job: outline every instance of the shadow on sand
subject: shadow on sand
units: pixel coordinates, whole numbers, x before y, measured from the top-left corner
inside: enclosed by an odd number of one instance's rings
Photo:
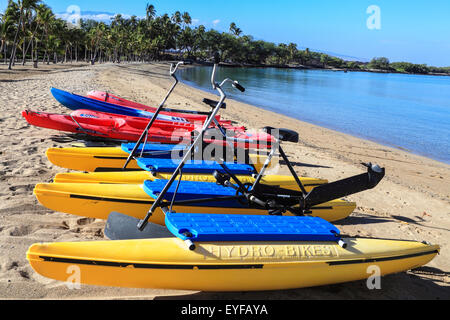
[[[9,83],[13,83],[27,81],[36,80],[34,79],[19,79],[15,80],[9,79],[1,80],[0,78],[0,82]]]
[[[305,163],[299,162],[291,162],[291,165],[294,167],[302,167],[313,168],[317,168],[332,169],[332,167],[317,165]],[[280,164],[282,165],[286,165],[286,162],[284,160],[280,160]]]
[[[362,214],[359,213],[358,215],[353,215],[343,220],[337,222],[334,224],[341,226],[361,225],[376,224],[386,223],[390,222],[394,222],[394,220],[387,217],[380,217]]]
[[[440,230],[446,231],[450,231],[450,230],[445,228],[435,227],[427,225],[422,224],[422,222],[428,222],[422,217],[418,216],[414,217],[418,220],[414,220],[414,219],[402,216],[392,216],[392,218],[398,221],[418,226],[425,228],[435,229]]]
[[[281,291],[251,292],[211,293],[202,292],[178,296],[162,297],[156,297],[155,300],[184,300],[188,301],[203,300],[228,300],[232,301],[241,300],[314,300],[357,299],[380,300],[388,299],[393,300],[414,299],[441,300],[450,298],[450,291],[443,285],[443,280],[430,279],[426,277],[442,277],[443,274],[449,274],[437,269],[424,267],[407,273],[403,273],[387,276],[381,279],[381,290],[369,290],[366,281],[361,281],[320,287]],[[421,274],[425,268],[427,275]]]
[[[116,65],[114,66],[122,69],[126,69],[128,72],[133,73],[135,74],[149,77],[150,76],[161,79],[167,79],[169,78],[162,75],[159,73],[150,71],[146,71],[134,68],[130,67],[132,66],[118,65]]]

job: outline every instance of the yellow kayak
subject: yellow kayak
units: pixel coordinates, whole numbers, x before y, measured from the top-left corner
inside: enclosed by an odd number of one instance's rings
[[[27,253],[27,259],[34,270],[42,276],[59,281],[98,286],[206,291],[251,291],[282,290],[327,285],[362,280],[372,276],[374,271],[379,271],[381,276],[407,271],[427,264],[439,253],[440,247],[417,242],[369,239],[343,239],[349,246],[345,249],[333,242],[298,242],[198,243],[195,251],[188,250],[181,239],[174,238],[163,239],[45,244],[36,244],[30,247]]]
[[[126,184],[122,185],[114,184],[107,184],[99,186],[95,184],[54,183],[52,184],[38,184],[35,189],[34,192],[39,202],[45,207],[55,211],[86,217],[106,220],[111,212],[118,212],[139,219],[143,219],[148,211],[151,207],[154,201],[143,189],[142,185],[134,184]],[[312,208],[308,214],[312,216],[319,217],[331,222],[341,220],[347,218],[356,208],[356,204],[340,200],[335,200]],[[191,213],[257,215],[268,215],[267,210],[263,210],[241,206],[233,208],[227,207],[213,207],[213,202],[210,206],[175,206],[174,210],[178,212]],[[164,214],[159,208],[152,217],[150,222],[157,224],[164,225]]]
[[[125,172],[81,173],[81,172],[57,174],[54,180],[55,183],[70,183],[103,184],[143,184],[147,179],[152,181],[158,179],[165,180],[169,180],[172,175],[162,173],[154,174],[144,171],[137,171],[133,172]],[[294,178],[290,176],[272,175],[264,176],[260,183],[272,186],[279,186],[286,189],[301,191]],[[204,174],[184,174],[182,178],[185,181],[208,182],[216,182],[216,179],[212,175]],[[300,178],[304,186],[308,193],[315,187],[329,182],[326,180],[310,178]],[[237,178],[244,184],[252,184],[255,182],[255,178],[247,175],[237,175]]]
[[[115,147],[111,148],[51,148],[47,150],[46,155],[50,162],[55,165],[62,168],[78,171],[89,172],[102,172],[121,171],[129,155],[120,148]],[[251,163],[257,171],[260,171],[264,164],[267,158],[266,156],[252,155],[250,157]],[[142,169],[138,165],[136,161],[132,160],[127,168],[130,171],[141,171]]]

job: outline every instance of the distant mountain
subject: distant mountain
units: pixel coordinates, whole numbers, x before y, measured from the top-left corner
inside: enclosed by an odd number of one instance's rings
[[[99,11],[81,11],[80,14],[80,18],[84,20],[95,20],[100,22],[109,23],[111,22],[111,19],[115,17],[118,13],[105,12]],[[57,18],[60,18],[64,20],[69,20],[74,19],[75,12],[70,13],[66,12],[61,12],[55,14]],[[131,17],[131,15],[126,14],[122,14],[123,17],[127,19]]]
[[[359,57],[350,56],[337,53],[323,50],[317,49],[309,48],[310,51],[315,52],[326,54],[335,57],[348,61],[368,62],[370,62],[370,59]],[[304,50],[308,47],[301,47],[299,48]]]

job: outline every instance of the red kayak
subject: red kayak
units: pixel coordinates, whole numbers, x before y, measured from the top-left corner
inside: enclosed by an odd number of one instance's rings
[[[145,129],[151,119],[146,118],[134,117],[122,115],[101,112],[88,110],[76,110],[70,114],[71,116],[88,118],[95,119],[102,119],[109,120],[124,119],[132,127]],[[177,122],[162,120],[156,120],[153,125],[155,127],[160,127],[164,129],[171,130],[179,129],[191,131],[198,130],[199,132],[202,128],[203,123],[193,123]],[[219,121],[220,125],[225,129],[231,131],[242,132],[246,131],[246,127],[242,126],[238,127],[237,126],[233,126],[231,121]],[[211,127],[215,127],[212,124]]]
[[[106,92],[98,91],[92,91],[87,94],[87,97],[93,99],[121,106],[154,113],[158,109],[153,107],[142,104],[124,99]],[[181,112],[161,112],[161,115],[166,115],[170,116],[183,118],[191,122],[206,121],[207,115],[197,114],[185,113],[179,110]],[[219,122],[221,118],[219,115],[215,117]]]
[[[79,110],[70,115],[55,114],[40,112],[27,111],[22,111],[22,115],[30,125],[61,131],[75,133],[83,133],[92,136],[124,141],[137,142],[148,123],[141,118],[125,117],[118,117],[114,115],[104,114],[97,112]],[[194,125],[188,124],[183,127],[184,124],[176,123],[171,124],[166,121],[156,121],[154,126],[150,130],[148,138],[148,142],[153,142],[167,144],[187,144],[191,143],[191,135],[193,130],[201,129]],[[228,130],[228,133],[234,141],[235,147],[244,148],[270,148],[275,139],[272,136],[265,133],[253,134],[241,131],[232,131]],[[225,145],[228,143],[217,136],[217,140],[205,139],[205,143],[211,143]]]

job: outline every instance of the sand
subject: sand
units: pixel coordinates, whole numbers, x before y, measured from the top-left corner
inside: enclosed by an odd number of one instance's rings
[[[32,192],[36,183],[51,182],[56,173],[68,171],[50,164],[44,155],[47,147],[70,146],[70,141],[53,140],[59,133],[29,126],[19,113],[24,109],[61,113],[70,113],[52,98],[50,91],[52,86],[80,94],[96,89],[110,92],[129,99],[154,106],[159,104],[171,84],[167,64],[145,64],[133,64],[88,66],[83,64],[49,65],[36,70],[30,67],[19,67],[12,73],[0,65],[0,137],[2,147],[0,151],[0,299],[184,299],[188,300],[211,299],[449,299],[450,241],[450,166],[430,159],[306,123],[228,99],[228,109],[220,113],[225,118],[254,129],[268,126],[288,128],[300,132],[301,140],[298,144],[288,143],[284,146],[299,175],[335,180],[364,172],[361,162],[374,162],[387,168],[387,176],[375,190],[352,196],[347,199],[358,202],[358,207],[351,217],[336,225],[347,235],[426,241],[442,245],[442,253],[428,265],[417,270],[382,278],[382,290],[368,291],[365,281],[317,288],[273,292],[225,294],[159,290],[122,289],[82,286],[81,290],[69,290],[65,284],[43,278],[35,273],[27,263],[25,255],[30,244],[40,242],[104,240],[102,230],[105,222],[80,218],[50,211],[39,205]],[[208,110],[199,103],[205,97],[216,97],[181,83],[168,102],[171,107]]]

